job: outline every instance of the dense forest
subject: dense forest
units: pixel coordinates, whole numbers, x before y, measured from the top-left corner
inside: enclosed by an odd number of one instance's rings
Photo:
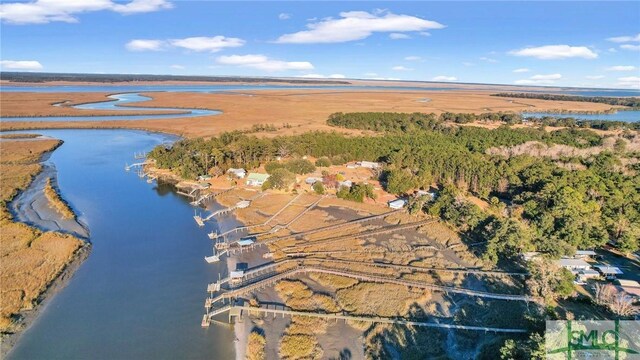
[[[414,128],[431,128],[449,122],[460,124],[479,122],[501,123],[509,125],[518,124],[525,122],[536,125],[545,126],[606,130],[626,129],[640,130],[640,122],[609,121],[601,120],[581,120],[571,116],[564,116],[560,117],[548,116],[537,118],[510,112],[500,112],[476,114],[470,113],[455,113],[445,112],[439,115],[432,113],[394,113],[388,112],[370,113],[365,112],[361,113],[333,113],[327,121],[329,125],[346,128],[379,131],[406,130]]]
[[[442,122],[430,114],[357,113],[332,115],[328,121],[333,126],[380,131],[385,133],[375,136],[349,136],[333,132],[312,132],[299,135],[262,138],[240,133],[226,133],[208,140],[192,139],[179,141],[172,148],[158,147],[149,154],[161,167],[171,168],[185,177],[192,178],[204,173],[218,174],[230,167],[254,168],[280,157],[294,159],[307,155],[322,159],[323,163],[341,164],[356,160],[380,161],[385,165],[380,177],[387,191],[397,194],[411,193],[415,189],[437,185],[442,193],[434,202],[416,198],[410,205],[411,209],[439,216],[456,227],[472,241],[486,241],[485,258],[494,262],[510,258],[523,251],[538,250],[558,256],[582,249],[594,248],[612,242],[625,252],[637,250],[640,236],[640,179],[637,152],[627,152],[625,145],[638,134],[630,131],[616,139],[616,149],[604,148],[602,137],[590,130],[580,129],[564,129],[551,132],[535,128],[511,128],[505,125],[493,130],[475,127],[458,126]],[[588,156],[557,159],[542,156],[520,155],[508,157],[488,154],[488,148],[509,147],[533,141],[547,145],[559,144],[577,148],[595,150]],[[464,199],[469,194],[485,200],[491,204],[491,211],[484,211]],[[367,193],[365,189],[355,194],[358,198]],[[295,163],[286,165],[292,170]]]
[[[537,93],[498,93],[491,96],[508,97],[513,98],[536,99],[546,100],[567,101],[590,102],[609,104],[609,105],[626,106],[636,108],[640,108],[640,98],[636,97],[616,97],[594,96],[568,95]]]

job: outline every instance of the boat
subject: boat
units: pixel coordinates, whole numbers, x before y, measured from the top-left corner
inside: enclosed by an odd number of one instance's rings
[[[211,255],[213,256],[209,256],[205,257],[205,261],[208,263],[214,263],[220,261],[219,256],[217,255]]]

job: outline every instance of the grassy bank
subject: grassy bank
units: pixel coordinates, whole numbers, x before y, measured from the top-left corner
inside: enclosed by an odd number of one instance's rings
[[[0,142],[0,225],[2,229],[0,233],[0,255],[3,259],[0,263],[0,277],[2,284],[0,300],[0,330],[2,334],[3,352],[7,351],[7,337],[20,331],[25,325],[24,319],[32,312],[43,299],[43,295],[64,271],[70,262],[77,257],[86,243],[79,239],[70,235],[51,231],[43,231],[21,223],[15,222],[7,206],[19,192],[25,190],[42,168],[39,162],[43,154],[55,150],[62,142],[54,139],[48,140],[25,141],[26,137],[15,141],[7,140]]]

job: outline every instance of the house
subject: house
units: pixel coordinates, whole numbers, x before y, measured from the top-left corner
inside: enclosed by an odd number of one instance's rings
[[[407,201],[404,199],[396,199],[388,202],[388,206],[392,209],[401,209],[407,205]]]
[[[357,164],[351,163],[349,164],[348,164],[345,166],[349,169],[356,169],[358,167]]]
[[[582,282],[586,282],[586,280],[600,277],[600,273],[596,271],[591,269],[586,269],[588,270],[580,270],[577,275],[577,279]]]
[[[338,183],[338,188],[345,187],[351,188],[353,184],[354,183],[350,180],[346,180]]]
[[[271,176],[267,174],[257,173],[249,173],[246,183],[249,186],[262,186],[266,180]]]
[[[601,274],[601,275],[606,277],[607,278],[615,278],[616,275],[620,275],[624,273],[617,267],[610,266],[604,265],[597,265],[593,267]]]
[[[360,167],[372,169],[376,169],[380,167],[380,164],[376,162],[362,161],[356,163],[357,166]]]
[[[312,185],[317,182],[322,181],[322,179],[317,177],[309,177],[305,179],[305,183],[311,185]]]
[[[596,252],[592,250],[577,250],[573,257],[575,259],[583,259],[588,257],[592,257],[596,256]]]
[[[246,176],[246,172],[244,169],[240,168],[230,168],[227,170],[227,174],[231,174],[236,177],[241,179],[245,177]]]
[[[563,258],[559,260],[558,259],[557,264],[562,267],[573,272],[578,272],[582,270],[587,270],[591,268],[591,265],[585,261],[581,259],[580,259]]]
[[[212,176],[208,175],[200,175],[198,178],[199,181],[206,181],[212,179]]]

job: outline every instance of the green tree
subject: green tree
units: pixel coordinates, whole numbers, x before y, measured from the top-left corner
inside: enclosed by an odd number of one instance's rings
[[[267,189],[271,188],[275,189],[286,190],[290,188],[294,184],[296,180],[295,174],[284,168],[280,168],[274,170],[271,175],[264,184],[262,189]]]
[[[322,195],[325,194],[325,189],[323,183],[320,181],[316,181],[313,185],[312,187],[316,194]]]

